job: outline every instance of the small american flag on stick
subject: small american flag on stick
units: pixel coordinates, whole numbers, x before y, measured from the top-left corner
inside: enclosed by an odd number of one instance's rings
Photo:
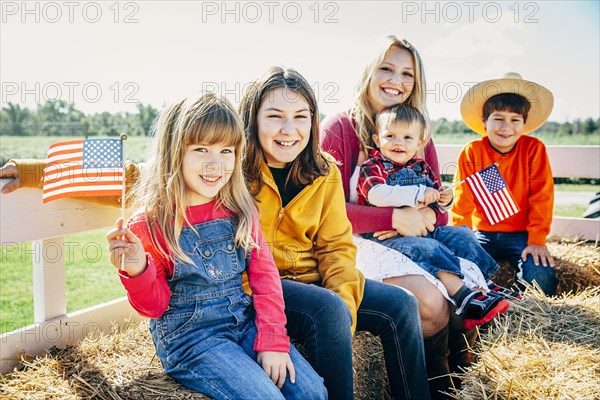
[[[499,163],[494,164],[470,176],[465,179],[473,192],[475,197],[483,209],[486,216],[490,224],[493,225],[502,221],[519,212],[520,210],[499,171],[497,167]]]
[[[66,197],[79,197],[100,196],[121,195],[123,188],[123,144],[121,139],[87,139],[55,143],[50,146],[47,163],[44,169],[43,203]]]

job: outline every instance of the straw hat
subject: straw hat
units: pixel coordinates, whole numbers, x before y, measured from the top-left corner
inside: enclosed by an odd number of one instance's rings
[[[529,133],[537,129],[542,126],[549,116],[552,110],[554,101],[552,93],[544,87],[534,82],[525,80],[517,73],[507,73],[502,78],[484,81],[470,88],[461,101],[461,112],[463,120],[468,127],[479,134],[486,135],[483,120],[483,107],[485,103],[489,98],[502,93],[512,93],[520,95],[524,97],[530,102],[531,106],[527,119],[523,129],[523,134]]]

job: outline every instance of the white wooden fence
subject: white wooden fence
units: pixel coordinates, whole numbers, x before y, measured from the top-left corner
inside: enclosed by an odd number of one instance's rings
[[[5,254],[24,254],[26,242],[32,242],[34,310],[34,324],[0,335],[0,372],[5,373],[11,370],[18,362],[21,355],[39,355],[52,346],[62,347],[76,343],[94,328],[107,330],[113,322],[122,322],[129,317],[133,320],[142,319],[130,306],[125,297],[72,313],[66,314],[64,258],[65,252],[63,235],[111,226],[121,213],[118,209],[70,199],[59,200],[43,205],[41,201],[41,190],[24,188],[7,195],[0,195],[0,213],[1,223],[0,240],[5,249]],[[600,146],[547,146],[555,177],[577,177],[600,178]],[[594,240],[600,233],[600,220],[554,217],[551,234],[579,235],[584,238]],[[442,174],[453,174],[456,168],[456,160],[462,145],[437,145]],[[112,268],[106,255],[106,268]],[[103,251],[108,247],[101,244]]]

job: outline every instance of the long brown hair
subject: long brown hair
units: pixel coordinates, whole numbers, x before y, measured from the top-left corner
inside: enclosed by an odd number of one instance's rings
[[[192,262],[180,246],[178,241],[185,223],[191,225],[186,215],[189,195],[183,176],[182,168],[184,155],[188,145],[203,143],[207,145],[220,144],[235,147],[235,165],[229,180],[217,195],[217,206],[221,205],[237,214],[238,220],[235,242],[237,246],[249,250],[257,245],[252,239],[252,221],[257,212],[253,199],[248,191],[241,168],[245,142],[245,137],[241,122],[234,107],[225,99],[208,93],[193,96],[179,100],[168,106],[162,111],[152,127],[153,138],[148,162],[142,170],[142,174],[132,193],[134,205],[143,209],[154,246],[167,258],[174,261],[175,257],[187,262]],[[157,234],[158,230],[166,243],[166,249],[161,246]]]
[[[303,98],[308,104],[311,114],[311,127],[309,140],[306,147],[291,164],[288,181],[296,186],[304,186],[312,183],[315,179],[328,173],[329,165],[321,153],[319,135],[319,115],[317,103],[313,90],[303,76],[295,70],[290,68],[272,67],[264,76],[252,84],[243,96],[239,107],[239,111],[246,134],[247,142],[247,149],[243,168],[247,181],[251,186],[251,192],[254,196],[259,193],[262,187],[262,176],[261,172],[262,166],[266,161],[266,157],[260,145],[258,137],[259,130],[258,123],[258,112],[263,102],[272,91],[279,88],[289,89]]]
[[[392,47],[395,47],[409,51],[413,57],[415,65],[415,83],[412,91],[405,103],[411,105],[422,113],[428,121],[428,115],[426,110],[425,97],[426,84],[424,70],[422,61],[418,52],[408,41],[399,38],[393,35],[389,35],[384,37],[373,60],[366,66],[363,72],[361,80],[357,88],[356,98],[354,107],[351,111],[351,115],[356,121],[357,125],[356,130],[363,148],[368,149],[374,146],[371,136],[377,132],[375,122],[376,114],[371,105],[368,96],[368,91],[371,80],[374,74]]]

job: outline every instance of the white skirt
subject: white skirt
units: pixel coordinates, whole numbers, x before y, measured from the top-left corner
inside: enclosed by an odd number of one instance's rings
[[[387,278],[409,275],[420,275],[424,277],[431,283],[450,301],[454,303],[441,281],[420,267],[403,254],[371,240],[365,239],[358,235],[353,235],[353,241],[357,248],[356,265],[359,270],[364,274],[366,278],[378,281],[382,281]],[[479,288],[489,291],[486,281],[478,267],[470,261],[460,258],[461,271],[464,275],[463,283],[470,288]]]

